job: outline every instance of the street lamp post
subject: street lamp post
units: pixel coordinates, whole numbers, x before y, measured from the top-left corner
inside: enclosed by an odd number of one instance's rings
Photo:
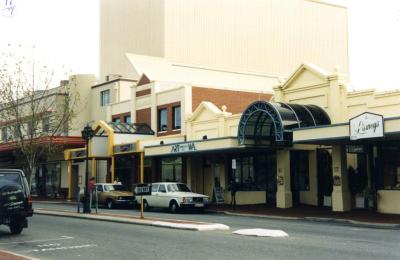
[[[89,146],[89,140],[94,136],[94,132],[92,128],[88,125],[87,124],[81,132],[82,136],[86,143],[86,163],[85,182],[84,201],[83,209],[83,213],[91,213],[90,196],[88,188],[88,181],[89,183],[88,176],[89,175],[88,168],[89,170],[88,163],[88,159],[89,149],[88,144]]]

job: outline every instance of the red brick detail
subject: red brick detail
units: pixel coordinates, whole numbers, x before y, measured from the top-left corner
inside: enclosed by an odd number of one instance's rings
[[[147,109],[136,110],[136,123],[145,123],[151,126],[151,109],[149,108],[145,108]]]
[[[151,88],[139,91],[136,92],[136,97],[138,97],[151,94],[151,89],[149,89]]]
[[[143,74],[141,78],[140,77],[138,84],[137,82],[137,86],[145,85],[146,84],[150,83],[150,81],[148,77],[144,74]]]
[[[227,106],[227,112],[230,112],[234,114],[242,113],[247,106],[251,103],[255,101],[261,100],[268,101],[272,99],[272,94],[263,94],[251,92],[238,91],[228,90],[215,89],[199,87],[192,87],[192,112],[196,109],[202,101],[208,101],[212,103],[220,109],[223,105]]]
[[[158,118],[158,110],[166,108],[167,110],[167,131],[165,131],[159,132],[159,119],[157,118],[157,136],[162,136],[179,134],[181,133],[180,129],[172,129],[173,123],[173,107],[179,106],[182,104],[179,102],[175,102],[173,103],[165,104],[157,106],[157,116]]]

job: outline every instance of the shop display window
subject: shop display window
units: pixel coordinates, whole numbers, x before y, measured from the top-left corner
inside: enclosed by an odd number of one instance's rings
[[[382,183],[383,189],[396,189],[400,190],[400,156],[399,158],[400,152],[400,147],[390,146],[386,146],[382,148],[381,164],[382,163],[381,170],[382,168]]]
[[[290,155],[291,169],[292,186],[292,190],[304,191],[308,191],[310,190],[309,177],[309,162],[308,151],[292,151]]]
[[[163,158],[161,161],[161,177],[162,181],[167,182],[182,182],[182,158],[180,157],[174,157],[172,158]]]
[[[276,177],[275,156],[269,156],[265,154],[260,155],[237,157],[236,160],[236,169],[234,173],[232,173],[235,179],[238,184],[239,190],[246,191],[261,191],[270,190],[276,189]]]

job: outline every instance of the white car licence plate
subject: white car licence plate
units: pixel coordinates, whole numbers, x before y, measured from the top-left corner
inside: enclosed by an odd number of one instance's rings
[[[195,204],[195,207],[204,207],[204,205],[202,204]]]

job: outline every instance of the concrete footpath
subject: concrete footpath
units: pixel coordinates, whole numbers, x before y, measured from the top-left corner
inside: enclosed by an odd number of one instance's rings
[[[222,205],[210,205],[206,212],[237,216],[289,220],[300,220],[320,222],[327,222],[347,224],[363,227],[381,228],[388,229],[400,229],[400,215],[392,214],[383,214],[366,210],[355,210],[347,212],[333,212],[328,208],[317,207],[301,205],[293,208],[283,209],[276,208],[265,205],[249,205],[233,207],[224,204]],[[147,218],[141,219],[137,216],[127,215],[119,213],[115,213],[83,214],[76,213],[70,210],[68,211],[60,209],[48,208],[35,209],[35,214],[40,214],[60,216],[101,220],[125,223],[138,224],[192,230],[229,230],[229,227],[221,224],[197,222],[175,219]],[[63,200],[49,200],[43,201],[37,200],[36,202],[52,204],[65,204],[76,205],[76,203]]]
[[[294,220],[300,220],[320,222],[327,222],[348,224],[363,227],[394,229],[400,229],[400,215],[392,214],[385,214],[369,211],[371,210],[355,210],[347,212],[332,212],[330,208],[325,208],[301,205],[293,208],[283,209],[276,208],[263,205],[253,205],[237,206],[234,208],[228,205],[211,205],[208,211],[216,213],[220,213],[228,215],[241,216],[248,216],[262,218]]]
[[[182,220],[174,219],[169,219],[151,218],[147,217],[142,219],[142,218],[130,215],[121,214],[103,213],[92,213],[88,214],[78,213],[70,211],[57,209],[35,208],[34,214],[54,216],[75,218],[84,219],[89,219],[101,221],[107,221],[111,222],[151,226],[168,228],[188,230],[199,231],[224,230],[230,230],[229,226],[222,224],[216,223],[198,222]]]

